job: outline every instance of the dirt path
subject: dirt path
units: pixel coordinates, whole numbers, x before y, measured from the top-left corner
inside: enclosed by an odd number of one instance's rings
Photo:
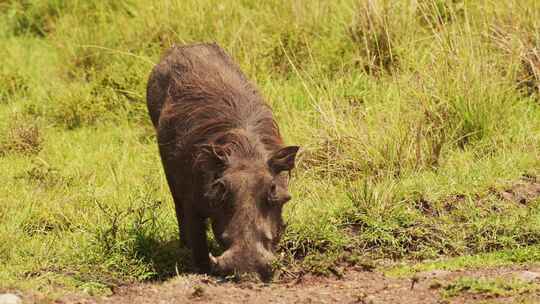
[[[540,266],[526,268],[522,267],[498,268],[450,272],[444,271],[436,271],[417,274],[416,279],[404,278],[399,279],[387,277],[379,272],[348,271],[342,278],[327,278],[308,276],[286,282],[267,284],[249,282],[237,283],[227,282],[221,283],[215,278],[197,275],[181,276],[159,284],[145,284],[125,286],[117,289],[112,296],[99,298],[72,296],[65,297],[55,303],[78,303],[82,304],[99,303],[241,303],[388,303],[484,303],[511,303],[515,301],[522,303],[540,303]],[[491,293],[475,293],[466,289],[453,297],[442,297],[442,291],[450,284],[460,277],[485,278],[499,278],[510,281],[516,278],[538,288],[534,290],[520,291],[505,296]]]

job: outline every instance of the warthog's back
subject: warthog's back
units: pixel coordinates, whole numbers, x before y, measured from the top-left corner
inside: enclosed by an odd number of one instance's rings
[[[153,124],[157,126],[163,106],[169,94],[173,91],[177,94],[187,94],[194,98],[184,98],[184,101],[194,101],[201,98],[200,93],[205,93],[211,96],[219,94],[231,94],[230,89],[236,93],[259,100],[260,98],[255,87],[251,84],[233,61],[217,44],[196,44],[184,46],[173,46],[153,69],[148,82],[147,91],[147,104]]]
[[[150,115],[157,132],[159,145],[163,146],[162,157],[173,157],[184,162],[194,161],[203,146],[220,145],[226,142],[237,145],[241,140],[245,149],[255,149],[256,145],[262,144],[265,151],[273,151],[281,147],[282,140],[270,109],[259,94],[255,86],[251,84],[230,57],[217,44],[197,44],[189,46],[174,46],[154,68],[150,77],[147,90],[147,102]]]

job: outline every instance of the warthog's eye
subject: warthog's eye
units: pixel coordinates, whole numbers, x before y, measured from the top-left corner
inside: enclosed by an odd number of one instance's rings
[[[228,195],[228,189],[224,180],[220,178],[213,182],[210,186],[206,194],[205,195],[216,203],[225,201]]]
[[[274,182],[273,181],[269,188],[268,196],[268,200],[270,203],[282,205],[289,201],[291,197],[287,190],[283,187],[281,187]]]

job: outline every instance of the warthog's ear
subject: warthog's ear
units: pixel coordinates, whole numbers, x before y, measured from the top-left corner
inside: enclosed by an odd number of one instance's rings
[[[288,146],[279,150],[272,155],[268,161],[269,167],[274,174],[277,174],[283,171],[289,171],[293,169],[295,165],[295,158],[298,151],[300,147],[296,146]]]

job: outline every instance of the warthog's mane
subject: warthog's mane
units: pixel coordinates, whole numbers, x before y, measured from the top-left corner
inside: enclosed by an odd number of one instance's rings
[[[201,58],[191,56],[182,56],[176,59],[171,69],[171,80],[167,94],[169,100],[160,120],[160,126],[174,130],[174,143],[177,152],[186,157],[191,157],[195,165],[209,163],[214,156],[230,158],[234,157],[243,158],[251,158],[264,157],[282,146],[282,141],[277,124],[273,118],[271,110],[252,84],[247,80],[236,66],[223,54],[226,61],[209,62]]]

